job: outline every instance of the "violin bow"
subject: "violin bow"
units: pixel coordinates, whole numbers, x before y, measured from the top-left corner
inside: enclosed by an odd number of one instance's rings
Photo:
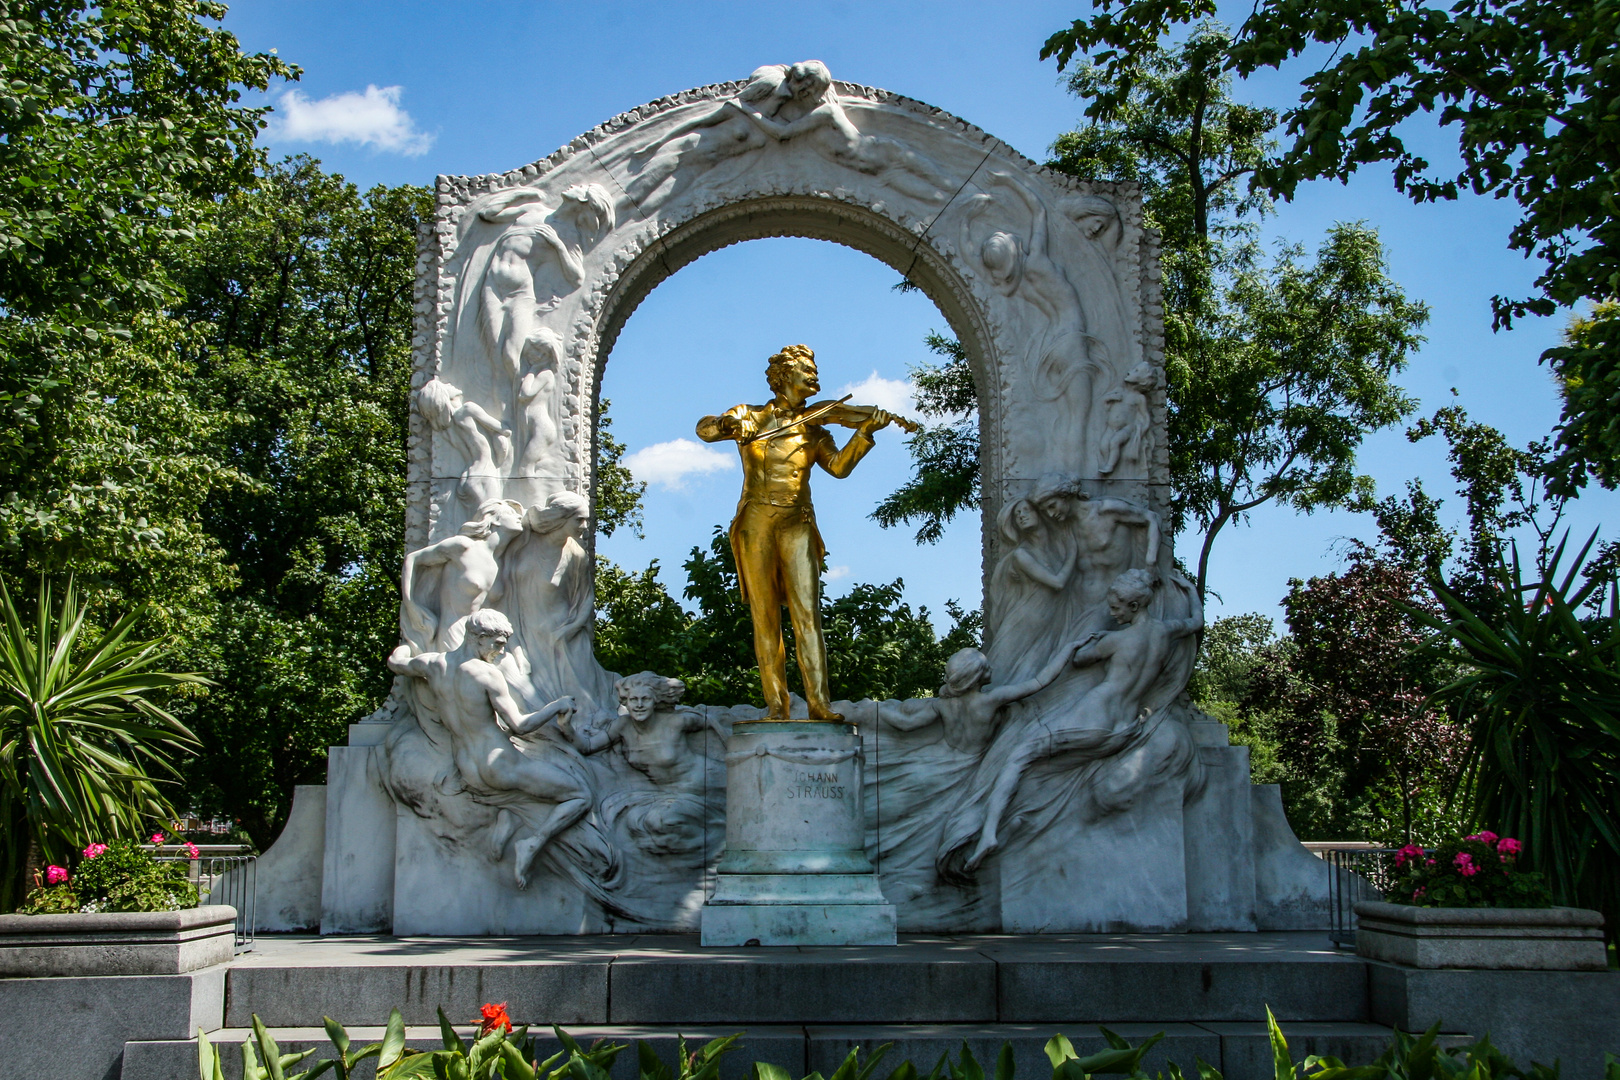
[[[744,442],[769,441],[812,421],[846,403],[853,397],[853,392],[839,399],[810,411],[792,421],[777,428],[753,436]]]

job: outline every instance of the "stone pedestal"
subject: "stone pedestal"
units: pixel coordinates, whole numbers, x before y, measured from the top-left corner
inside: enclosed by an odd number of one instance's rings
[[[861,740],[852,724],[811,722],[739,722],[727,743],[727,796],[726,847],[717,867],[716,888],[700,915],[703,945],[895,945],[896,909],[885,900],[865,851]]]

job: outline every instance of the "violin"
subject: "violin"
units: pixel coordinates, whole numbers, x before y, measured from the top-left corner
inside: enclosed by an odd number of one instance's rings
[[[758,434],[748,441],[767,441],[789,433],[809,423],[820,422],[855,428],[870,420],[878,408],[874,406],[853,405],[847,404],[853,394],[849,394],[840,399],[811,408],[797,418],[777,428]],[[921,430],[921,424],[896,414],[891,414],[896,425],[909,434],[914,434]]]

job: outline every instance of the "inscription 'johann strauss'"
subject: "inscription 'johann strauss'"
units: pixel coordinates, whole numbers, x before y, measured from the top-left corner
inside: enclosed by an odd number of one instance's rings
[[[786,799],[834,799],[841,800],[845,798],[845,786],[838,784],[839,778],[836,771],[824,772],[797,772],[792,776],[794,786],[787,788]]]

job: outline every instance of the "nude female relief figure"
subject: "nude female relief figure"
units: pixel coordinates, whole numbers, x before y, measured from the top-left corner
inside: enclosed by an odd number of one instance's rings
[[[462,501],[477,506],[501,496],[503,485],[500,472],[511,456],[512,444],[509,430],[477,403],[467,401],[459,388],[439,378],[434,378],[415,391],[420,412],[434,431],[445,434],[467,464],[460,476],[457,492]]]

